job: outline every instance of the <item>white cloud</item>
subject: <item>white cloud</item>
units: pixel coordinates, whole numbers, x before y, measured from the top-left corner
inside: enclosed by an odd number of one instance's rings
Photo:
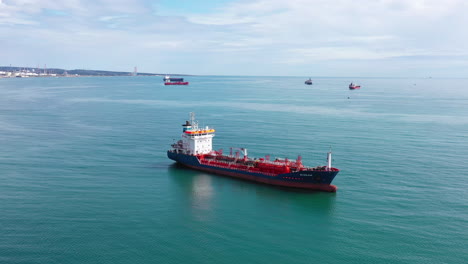
[[[130,16],[126,15],[118,15],[114,16],[105,16],[99,17],[98,21],[99,20],[104,22],[116,20],[124,18],[128,18]]]
[[[464,28],[468,23],[468,2],[461,0],[436,1],[432,0],[384,0],[380,1],[368,0],[245,0],[233,1],[210,12],[180,13],[175,16],[154,15],[151,3],[143,0],[79,0],[57,1],[35,0],[0,0],[0,40],[8,39],[7,49],[18,50],[25,54],[23,60],[13,63],[24,63],[29,57],[31,65],[45,58],[53,58],[60,64],[56,67],[73,67],[72,61],[84,61],[111,69],[122,69],[128,64],[134,65],[140,60],[145,62],[147,67],[155,67],[154,71],[158,71],[158,67],[174,67],[167,71],[200,73],[227,74],[257,74],[253,70],[265,73],[298,75],[307,67],[320,69],[318,62],[332,64],[328,68],[345,69],[349,60],[370,60],[382,63],[382,74],[385,67],[400,68],[402,74],[408,74],[403,67],[389,66],[391,58],[400,58],[400,64],[405,60],[420,61],[421,68],[430,60],[436,58],[441,70],[448,72],[457,55],[467,56],[468,31]],[[115,53],[119,54],[120,66],[114,63],[106,67],[103,61],[96,62],[95,54],[100,54],[100,60],[116,61]],[[2,61],[20,60],[18,56],[1,54]],[[58,11],[65,15],[55,16],[47,14],[46,9]],[[198,64],[207,64],[193,69],[187,67]],[[63,53],[69,58],[61,62]],[[36,48],[41,48],[41,54],[34,52]],[[467,64],[456,60],[458,66]],[[81,53],[79,58],[71,52]],[[329,76],[341,73],[329,72]],[[31,45],[34,49],[28,50]]]

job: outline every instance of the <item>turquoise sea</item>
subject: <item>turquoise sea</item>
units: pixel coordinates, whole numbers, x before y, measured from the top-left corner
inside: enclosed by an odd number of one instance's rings
[[[399,263],[468,263],[468,91],[465,79],[315,78],[312,86],[303,85],[307,77],[240,77],[190,76],[190,86],[163,86],[162,77],[0,78],[0,263],[59,263]],[[247,147],[251,157],[265,156],[294,158],[302,154],[304,165],[326,165],[326,152],[333,148],[333,166],[342,169],[333,183],[338,186],[337,194],[294,190],[258,184],[190,170],[177,166],[166,157],[166,149],[181,136],[181,124],[188,119],[189,112],[194,112],[201,125],[213,126],[217,131],[214,148]],[[347,85],[352,81],[362,84],[361,90],[348,91]]]

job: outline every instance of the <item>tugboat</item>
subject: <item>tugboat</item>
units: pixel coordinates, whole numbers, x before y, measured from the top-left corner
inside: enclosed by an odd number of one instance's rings
[[[311,78],[310,78],[304,82],[306,83],[304,84],[308,85],[312,85],[313,84]]]
[[[171,145],[171,149],[167,151],[167,157],[187,167],[198,170],[231,177],[272,185],[314,190],[330,192],[336,192],[337,187],[331,184],[331,183],[340,170],[331,166],[331,151],[327,155],[327,165],[323,166],[309,167],[303,165],[301,155],[296,160],[282,159],[278,159],[270,160],[269,154],[263,158],[249,158],[247,154],[247,149],[243,148],[230,148],[229,155],[223,154],[223,149],[216,151],[212,149],[212,139],[215,135],[215,129],[208,127],[199,127],[195,117],[194,113],[190,113],[190,121],[186,121],[182,126],[182,139]],[[241,158],[240,153],[243,154]]]
[[[171,78],[170,76],[166,75],[163,80],[165,85],[187,85],[190,83],[183,80],[185,79],[181,78]]]
[[[352,82],[349,84],[349,89],[352,90],[356,89],[360,89],[362,87],[359,85],[357,85]]]

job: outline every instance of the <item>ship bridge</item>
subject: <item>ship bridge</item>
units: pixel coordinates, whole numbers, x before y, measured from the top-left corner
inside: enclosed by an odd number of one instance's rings
[[[215,135],[215,129],[208,127],[200,128],[197,121],[195,121],[195,115],[192,111],[190,114],[190,121],[186,121],[186,123],[182,125],[183,127],[182,141],[183,149],[187,154],[197,155],[200,154],[207,154],[212,152],[212,139]]]

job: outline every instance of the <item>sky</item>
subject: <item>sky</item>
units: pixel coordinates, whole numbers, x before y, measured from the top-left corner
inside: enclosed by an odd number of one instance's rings
[[[139,72],[156,73],[176,73],[200,75],[300,76],[317,76],[346,77],[351,76],[376,77],[468,77],[468,1],[460,0],[208,0],[0,0],[0,66],[41,67],[53,68],[106,70],[131,72],[137,66]]]

